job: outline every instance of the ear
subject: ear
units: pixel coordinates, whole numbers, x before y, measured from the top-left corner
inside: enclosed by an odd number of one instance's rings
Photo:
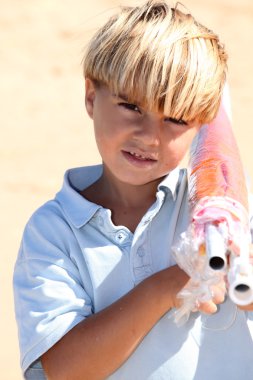
[[[87,78],[85,80],[85,104],[88,115],[93,119],[93,115],[94,103],[96,95],[96,90],[94,82],[91,79]]]

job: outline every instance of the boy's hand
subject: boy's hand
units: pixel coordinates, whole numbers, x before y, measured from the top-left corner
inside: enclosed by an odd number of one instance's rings
[[[224,281],[223,281],[218,284],[212,286],[212,292],[213,296],[211,301],[201,303],[196,307],[196,311],[198,311],[202,312],[206,314],[214,314],[217,310],[217,305],[223,303],[225,299],[226,291],[226,286]]]
[[[194,312],[199,311],[206,314],[214,314],[217,310],[217,305],[222,303],[225,299],[226,291],[226,285],[225,280],[221,280],[218,284],[214,285],[211,286],[212,299],[208,301],[204,302],[197,302],[195,306],[195,307],[190,310]],[[182,298],[179,296],[178,298],[178,288],[177,291],[174,295],[175,296],[174,307],[179,308],[182,306]],[[191,289],[191,282],[192,280],[188,278],[189,279],[187,283],[185,283],[184,288],[189,289]],[[175,266],[175,270],[176,269],[180,271],[179,267]],[[181,273],[185,274],[181,269]],[[177,284],[180,284],[180,281],[178,281]],[[180,290],[183,288],[179,289]]]

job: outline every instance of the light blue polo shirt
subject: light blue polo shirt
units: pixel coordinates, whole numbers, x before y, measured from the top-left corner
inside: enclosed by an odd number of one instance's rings
[[[106,307],[128,292],[144,279],[154,273],[174,264],[171,252],[171,245],[187,227],[188,221],[187,190],[187,178],[185,170],[174,169],[158,186],[156,201],[143,217],[134,234],[123,226],[116,226],[111,222],[111,211],[86,200],[78,193],[98,179],[102,172],[102,165],[73,169],[66,172],[62,189],[53,200],[47,203],[34,213],[25,229],[14,273],[14,289],[16,316],[18,326],[22,369],[27,379],[44,379],[39,358],[71,329],[88,316]],[[193,313],[187,323],[181,327],[176,326],[173,319],[173,310],[166,314],[150,331],[131,356],[109,379],[116,380],[156,380],[160,379],[173,380],[253,380],[253,314],[240,311],[228,299],[214,316],[207,316]]]

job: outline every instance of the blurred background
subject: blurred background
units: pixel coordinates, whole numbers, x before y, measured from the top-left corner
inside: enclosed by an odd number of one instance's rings
[[[19,363],[17,332],[14,314],[12,288],[12,278],[13,268],[25,223],[36,208],[55,195],[61,185],[64,173],[67,168],[100,162],[93,138],[92,125],[84,111],[84,86],[81,65],[82,57],[85,45],[98,26],[106,20],[118,5],[138,4],[138,1],[97,0],[93,2],[82,0],[0,0],[0,71],[1,79],[0,94],[1,98],[0,179],[0,226],[2,246],[1,253],[0,278],[0,366],[1,380],[18,380],[22,379]],[[229,54],[229,80],[231,91],[234,131],[237,138],[243,162],[249,177],[253,178],[252,136],[253,104],[253,0],[182,0],[183,4],[204,24],[217,32],[225,43]]]

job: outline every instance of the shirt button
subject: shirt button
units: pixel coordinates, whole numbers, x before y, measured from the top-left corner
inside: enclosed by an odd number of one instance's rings
[[[117,242],[122,244],[126,239],[128,236],[127,232],[126,232],[122,230],[123,231],[118,231],[116,235],[116,240]]]
[[[140,257],[144,257],[145,255],[145,249],[143,248],[138,248],[137,253],[138,256]]]

